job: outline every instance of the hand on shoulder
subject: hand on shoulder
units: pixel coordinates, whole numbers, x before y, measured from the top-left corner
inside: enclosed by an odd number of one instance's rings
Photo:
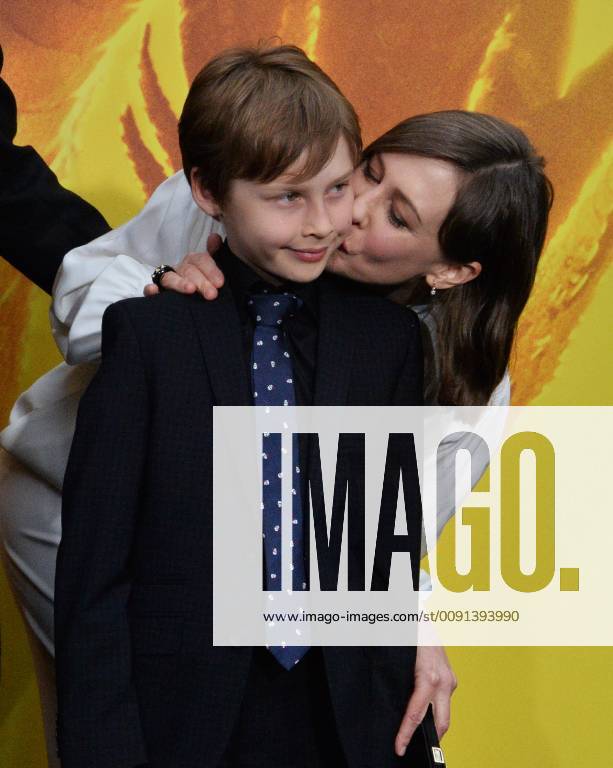
[[[171,271],[164,274],[161,280],[161,287],[165,290],[186,294],[199,293],[205,300],[212,300],[218,297],[218,289],[224,285],[224,275],[218,267],[212,255],[218,251],[222,244],[221,237],[217,234],[210,234],[207,240],[207,252],[201,253],[190,253]],[[144,296],[152,296],[158,294],[160,290],[157,285],[149,284],[144,289]]]

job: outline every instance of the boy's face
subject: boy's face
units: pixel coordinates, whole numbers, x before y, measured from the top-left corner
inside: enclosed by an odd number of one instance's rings
[[[335,151],[327,165],[313,177],[299,182],[295,180],[303,166],[306,152],[280,176],[268,183],[236,179],[232,181],[227,199],[221,207],[195,193],[196,202],[208,213],[218,216],[226,229],[229,245],[232,251],[264,278],[274,283],[279,281],[310,282],[321,274],[332,254],[351,230],[353,195],[349,182],[353,169],[353,163],[346,140],[341,136]]]

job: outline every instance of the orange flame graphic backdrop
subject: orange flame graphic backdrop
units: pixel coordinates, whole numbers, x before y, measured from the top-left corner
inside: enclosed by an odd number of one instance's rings
[[[613,91],[611,39],[613,8],[606,0],[424,0],[376,2],[361,0],[204,2],[200,0],[47,0],[4,0],[0,9],[0,38],[5,54],[4,76],[16,93],[20,110],[19,143],[34,145],[53,167],[63,183],[97,205],[115,226],[137,212],[159,182],[180,166],[175,123],[190,80],[210,55],[228,46],[273,37],[303,46],[334,78],[359,110],[366,142],[409,114],[444,108],[466,108],[495,113],[523,127],[546,158],[556,193],[549,238],[533,295],[522,321],[513,364],[514,402],[521,404],[611,404],[613,400],[611,345],[613,279],[610,220],[613,153],[610,119]],[[451,654],[461,685],[454,699],[453,726],[446,742],[450,766],[483,765],[568,767],[606,761],[613,682],[610,651],[596,649],[464,649]],[[48,299],[4,263],[0,263],[0,416],[4,424],[13,401],[33,380],[59,360],[47,327]],[[40,734],[33,681],[24,635],[3,584],[3,694],[0,698],[0,765],[43,766]],[[583,694],[571,701],[571,689]]]

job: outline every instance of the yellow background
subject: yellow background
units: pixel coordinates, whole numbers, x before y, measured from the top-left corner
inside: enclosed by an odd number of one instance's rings
[[[137,212],[156,185],[178,165],[175,122],[191,78],[210,55],[230,45],[278,36],[305,48],[335,79],[358,109],[366,142],[405,116],[434,109],[463,107],[496,113],[524,127],[546,159],[557,192],[549,238],[533,296],[522,321],[513,367],[514,403],[543,405],[613,404],[613,364],[611,354],[613,277],[610,229],[613,144],[610,130],[613,6],[605,0],[389,0],[384,3],[363,0],[203,2],[199,0],[3,0],[0,10],[0,38],[5,54],[4,76],[17,95],[20,117],[18,143],[34,145],[52,166],[63,183],[95,204],[115,226]],[[452,728],[444,743],[450,768],[488,765],[557,768],[610,764],[612,751],[613,653],[610,649],[449,649],[460,686],[454,698]],[[59,361],[47,324],[48,298],[4,263],[0,264],[0,423],[5,423],[13,400],[38,376]],[[43,767],[43,741],[34,679],[23,627],[1,575],[2,643],[2,683],[0,689],[0,766]]]

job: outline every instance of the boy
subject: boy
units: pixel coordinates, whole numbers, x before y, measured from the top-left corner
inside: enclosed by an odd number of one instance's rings
[[[104,315],[102,364],[82,401],[64,487],[63,532],[56,572],[56,642],[59,745],[63,768],[196,768],[396,765],[392,744],[413,682],[414,648],[303,648],[290,658],[278,649],[212,647],[212,406],[257,404],[259,342],[276,311],[275,351],[285,359],[284,396],[301,405],[419,404],[422,390],[419,330],[416,318],[402,309],[334,279],[316,279],[351,224],[351,194],[346,184],[361,151],[357,116],[333,82],[298,49],[285,46],[271,49],[229,51],[213,59],[194,80],[181,117],[179,133],[184,168],[199,207],[223,221],[228,239],[218,257],[227,282],[214,303],[174,294],[116,303]],[[417,565],[420,522],[416,513],[413,561]]]

